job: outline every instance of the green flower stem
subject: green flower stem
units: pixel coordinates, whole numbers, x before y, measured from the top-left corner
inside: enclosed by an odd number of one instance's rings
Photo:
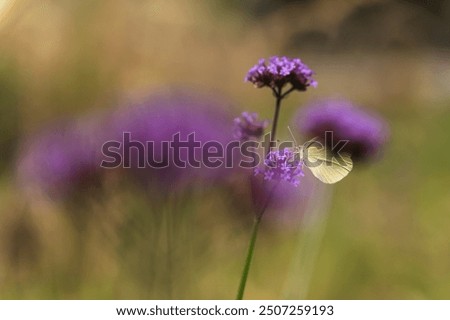
[[[267,198],[265,203],[262,209],[255,217],[252,233],[245,263],[241,278],[237,296],[237,300],[242,300],[244,293],[249,271],[252,260],[257,236],[260,222],[265,211],[270,201],[277,184],[274,187],[271,192]],[[276,140],[276,133],[281,103],[281,101],[295,88],[292,88],[284,93],[283,94],[281,88],[273,89],[273,93],[276,98],[275,110],[270,138],[269,148],[268,153],[274,147]]]
[[[279,114],[281,103],[282,97],[279,95],[276,96],[276,101],[274,117],[270,138],[270,146],[268,151],[270,152],[271,148],[273,148],[275,144],[277,126]]]
[[[276,140],[276,134],[279,115],[280,111],[281,101],[290,93],[296,89],[293,87],[283,93],[281,88],[277,89],[273,89],[273,93],[276,99],[275,108],[271,133],[270,138],[270,143],[268,152],[275,146]]]
[[[263,207],[262,207],[260,212],[258,212],[255,216],[252,233],[250,241],[247,255],[244,268],[242,274],[237,296],[236,300],[242,300],[244,293],[248,275],[252,259],[257,236],[259,227],[262,217],[268,206],[275,190],[278,185],[278,183],[273,186],[273,187],[266,200]]]
[[[250,267],[252,260],[254,249],[261,219],[263,215],[258,215],[260,216],[255,217],[254,221],[252,234],[251,237],[247,255],[244,268],[242,274],[240,283],[236,300],[242,300],[243,298],[244,293],[248,275]]]

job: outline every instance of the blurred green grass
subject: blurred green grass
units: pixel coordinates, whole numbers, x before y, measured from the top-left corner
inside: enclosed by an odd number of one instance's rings
[[[260,112],[266,117],[272,117],[271,93],[256,90],[242,82],[246,70],[261,57],[284,52],[290,38],[277,12],[259,20],[241,11],[216,11],[206,2],[157,1],[153,4],[93,1],[89,4],[68,1],[58,4],[48,1],[42,6],[30,1],[21,1],[7,24],[1,26],[0,82],[2,170],[0,184],[0,299],[231,299],[236,292],[251,227],[251,213],[236,212],[235,202],[249,200],[230,197],[228,190],[218,188],[171,195],[157,201],[131,183],[124,185],[109,181],[102,195],[89,195],[71,204],[42,200],[27,202],[15,182],[14,164],[19,142],[55,119],[112,107],[124,100],[137,98],[154,89],[183,84],[230,96],[242,109]],[[381,161],[357,169],[335,188],[324,237],[314,269],[307,299],[450,299],[450,240],[449,155],[450,98],[447,85],[450,53],[423,46],[416,50],[376,52],[356,51],[325,52],[301,51],[290,45],[289,54],[301,56],[318,74],[319,89],[287,100],[280,121],[288,125],[297,107],[312,98],[338,94],[375,108],[387,119],[391,128],[390,142]],[[266,220],[258,243],[245,297],[256,299],[276,299],[282,296],[284,282],[296,244],[298,230],[275,225]],[[323,3],[311,13],[319,15]]]

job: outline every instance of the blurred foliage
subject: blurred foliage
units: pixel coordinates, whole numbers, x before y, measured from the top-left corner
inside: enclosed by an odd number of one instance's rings
[[[10,162],[18,144],[19,130],[19,103],[21,91],[19,77],[17,74],[18,71],[12,58],[5,57],[0,55],[0,133],[0,149],[2,150],[0,154],[0,173],[4,170],[5,166]]]
[[[290,97],[284,106],[280,119],[282,125],[288,124],[297,108],[310,99],[326,96],[343,96],[375,109],[391,124],[391,143],[379,162],[358,169],[336,187],[325,232],[307,296],[312,299],[450,299],[450,258],[448,254],[450,217],[448,150],[450,118],[450,73],[449,32],[450,6],[444,1],[188,1],[43,1],[17,0],[0,29],[0,167],[0,298],[115,299],[189,298],[224,299],[234,298],[242,266],[252,219],[248,196],[238,183],[212,188],[193,188],[183,193],[163,194],[108,174],[98,192],[88,191],[67,203],[44,198],[27,198],[17,185],[14,169],[19,147],[26,139],[58,119],[103,110],[140,98],[157,89],[171,90],[171,86],[182,85],[229,96],[243,108],[229,111],[233,115],[245,110],[259,111],[264,117],[272,117],[271,93],[256,90],[242,81],[246,71],[260,58],[276,54],[299,55],[317,74],[319,89]],[[257,245],[246,298],[276,299],[282,297],[284,279],[294,252],[299,229],[266,220]]]

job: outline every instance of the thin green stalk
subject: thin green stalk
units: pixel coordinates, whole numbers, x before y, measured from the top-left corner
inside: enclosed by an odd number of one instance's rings
[[[261,210],[255,217],[253,228],[247,255],[245,262],[244,269],[242,274],[237,296],[237,300],[242,300],[244,293],[249,271],[252,260],[258,231],[260,222],[265,211],[270,201],[277,184],[274,187],[271,192],[267,198],[265,203]],[[276,133],[278,120],[280,111],[281,102],[285,96],[295,89],[292,88],[283,94],[281,88],[273,89],[274,96],[276,97],[275,110],[270,138],[269,149],[266,153],[270,152],[276,141]]]
[[[253,227],[252,235],[250,241],[247,255],[244,267],[242,274],[240,283],[236,300],[242,300],[243,298],[244,293],[248,275],[253,255],[255,245],[260,223],[262,216],[262,215],[255,217]]]
[[[277,94],[276,101],[275,110],[271,133],[270,138],[270,147],[268,151],[270,152],[271,148],[273,148],[276,140],[275,141],[277,126],[278,120],[281,103],[282,97],[278,95]]]
[[[281,89],[273,89],[273,93],[276,99],[275,108],[271,133],[270,138],[270,147],[268,151],[269,153],[272,147],[273,148],[276,141],[276,134],[279,115],[280,111],[281,101],[290,93],[296,89],[293,87],[283,93]]]
[[[242,274],[237,296],[236,300],[242,300],[244,293],[248,275],[252,259],[258,231],[259,227],[262,217],[266,210],[269,204],[275,190],[278,185],[278,183],[273,186],[273,187],[266,200],[263,207],[261,209],[255,216],[253,228],[246,259],[244,267]]]

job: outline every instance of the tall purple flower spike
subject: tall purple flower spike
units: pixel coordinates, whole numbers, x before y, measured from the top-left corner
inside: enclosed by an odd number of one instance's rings
[[[314,72],[298,58],[291,59],[283,56],[284,57],[272,56],[266,64],[265,59],[260,59],[258,63],[250,69],[245,78],[245,80],[254,84],[257,88],[268,87],[280,90],[287,84],[291,84],[293,89],[301,91],[305,91],[309,86],[316,87],[318,82],[313,79]]]

